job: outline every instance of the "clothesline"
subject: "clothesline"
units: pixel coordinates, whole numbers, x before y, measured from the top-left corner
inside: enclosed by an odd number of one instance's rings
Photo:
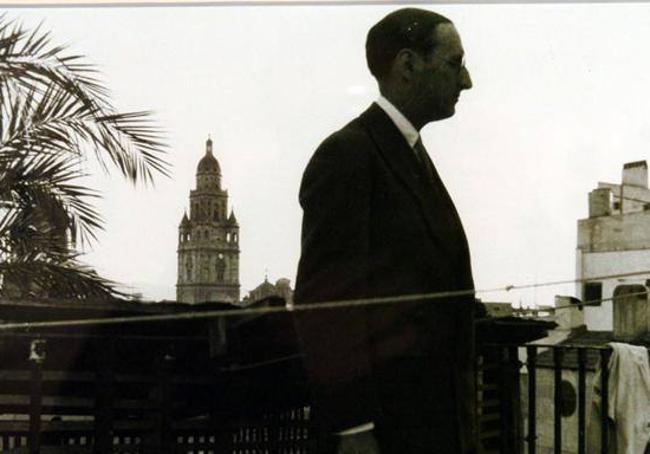
[[[650,275],[650,270],[595,276],[588,278],[571,279],[529,284],[509,285],[495,288],[452,291],[384,297],[328,301],[288,306],[260,307],[193,312],[185,312],[181,313],[83,319],[10,323],[0,324],[0,331],[21,330],[44,328],[118,325],[140,323],[179,321],[260,315],[266,315],[275,313],[300,312],[320,310],[350,308],[403,303],[468,296],[472,297],[478,294],[482,294],[553,286],[599,280],[620,278],[644,275]],[[544,310],[554,311],[584,306],[594,305],[615,299],[613,297],[554,307],[550,307]],[[643,295],[647,292],[642,292],[635,294],[630,294],[625,296],[636,296]]]

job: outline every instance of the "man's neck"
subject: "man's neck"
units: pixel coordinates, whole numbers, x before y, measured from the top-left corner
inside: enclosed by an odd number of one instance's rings
[[[419,132],[427,122],[421,119],[419,115],[416,114],[417,110],[416,104],[413,99],[413,97],[408,97],[392,91],[384,89],[380,89],[380,93],[404,115],[418,132]]]
[[[419,139],[419,133],[411,123],[409,119],[400,112],[398,108],[391,103],[388,99],[381,95],[376,102],[379,106],[389,117],[404,137],[411,148],[412,148]]]

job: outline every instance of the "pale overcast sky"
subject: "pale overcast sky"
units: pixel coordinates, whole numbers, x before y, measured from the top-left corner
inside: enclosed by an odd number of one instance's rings
[[[398,6],[283,6],[68,8],[9,9],[8,16],[31,26],[41,21],[56,42],[68,43],[73,52],[85,54],[100,67],[120,110],[153,110],[170,137],[173,179],[159,179],[155,189],[135,189],[116,176],[93,179],[105,196],[100,205],[107,227],[84,259],[107,277],[134,287],[149,299],[175,299],[177,228],[195,181],[195,166],[204,153],[204,142],[210,134],[241,229],[241,272],[242,296],[261,282],[268,268],[269,279],[294,278],[299,252],[301,213],[297,198],[301,174],[311,154],[322,139],[361,112],[377,97],[376,85],[366,69],[364,54],[365,35],[370,26]],[[475,88],[462,94],[454,118],[427,126],[422,132],[425,143],[458,208],[468,233],[477,288],[574,278],[577,220],[587,216],[587,194],[600,181],[620,182],[622,163],[647,158],[650,145],[650,58],[646,48],[650,38],[650,4],[554,4],[496,5],[436,5],[429,8],[452,18],[461,34]],[[485,299],[551,305],[554,293],[574,294],[573,285],[526,292],[480,295]]]

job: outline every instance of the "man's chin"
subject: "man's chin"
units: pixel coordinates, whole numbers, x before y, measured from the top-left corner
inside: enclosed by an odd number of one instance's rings
[[[443,109],[438,109],[432,121],[437,121],[445,119],[451,117],[455,114],[455,105],[449,105],[451,106],[447,106]]]

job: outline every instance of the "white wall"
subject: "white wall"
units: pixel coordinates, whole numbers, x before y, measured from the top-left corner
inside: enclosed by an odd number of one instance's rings
[[[643,249],[639,250],[619,251],[585,253],[579,250],[577,252],[577,277],[585,279],[601,276],[650,270],[650,249]],[[599,306],[585,307],[585,323],[589,330],[613,330],[613,313],[611,301],[606,301]],[[650,279],[650,273],[631,277],[607,279],[601,281],[603,285],[602,294],[603,299],[611,298],[616,287],[625,284],[645,284],[646,279]],[[582,288],[583,284],[578,282],[576,292],[583,300]]]

